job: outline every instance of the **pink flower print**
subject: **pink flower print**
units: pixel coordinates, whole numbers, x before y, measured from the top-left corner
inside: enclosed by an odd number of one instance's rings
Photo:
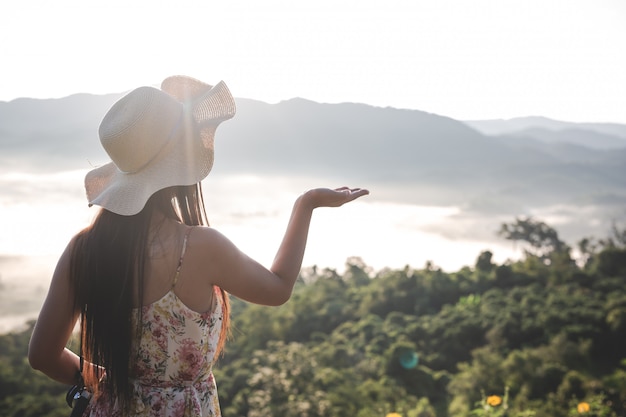
[[[188,338],[181,341],[180,345],[177,350],[176,354],[179,360],[180,366],[177,377],[184,381],[193,381],[197,372],[200,368],[203,358],[201,351],[193,339]]]

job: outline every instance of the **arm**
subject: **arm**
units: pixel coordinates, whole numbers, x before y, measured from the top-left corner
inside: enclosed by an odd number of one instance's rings
[[[320,188],[308,191],[296,200],[286,231],[270,270],[287,282],[293,287],[300,271],[306,245],[313,209],[320,207],[338,207],[363,195],[369,194],[367,190],[342,188],[335,190],[324,189]]]
[[[298,197],[295,203],[282,241],[270,269],[264,267],[240,251],[227,239],[211,228],[205,230],[206,242],[212,242],[204,247],[203,253],[209,255],[205,265],[212,282],[235,296],[254,303],[269,305],[279,305],[285,303],[290,297],[301,267],[307,240],[310,223],[314,209],[320,207],[337,207],[368,194],[368,190],[343,187],[335,190],[321,188],[310,190]]]
[[[76,383],[76,376],[79,369],[79,360],[78,356],[65,347],[77,321],[78,313],[73,310],[73,291],[69,284],[69,271],[71,247],[71,242],[61,256],[54,272],[49,290],[33,332],[29,345],[28,358],[32,367],[42,372],[51,378],[68,385]]]

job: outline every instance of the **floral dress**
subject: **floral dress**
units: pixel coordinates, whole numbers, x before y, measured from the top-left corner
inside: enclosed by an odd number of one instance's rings
[[[133,347],[134,366],[131,373],[134,391],[133,416],[152,417],[221,417],[216,386],[212,372],[212,366],[222,324],[222,301],[219,288],[214,287],[214,298],[217,304],[213,310],[205,313],[199,313],[187,307],[174,292],[173,288],[176,283],[177,276],[171,290],[160,299],[153,303],[142,307],[141,343]],[[92,417],[103,417],[122,416],[104,393],[90,403],[84,415]],[[187,239],[185,239],[178,270],[180,269]]]

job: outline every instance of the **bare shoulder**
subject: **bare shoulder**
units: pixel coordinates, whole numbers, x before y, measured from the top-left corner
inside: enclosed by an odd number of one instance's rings
[[[71,258],[74,254],[75,248],[80,237],[80,234],[76,234],[70,239],[59,258],[57,262],[55,273],[53,276],[53,280],[56,278],[62,278],[66,279],[69,277],[69,273]]]
[[[192,247],[206,249],[218,249],[225,244],[231,244],[227,237],[213,227],[203,226],[193,226],[189,239],[189,246]]]
[[[199,269],[209,272],[220,273],[226,264],[233,262],[240,256],[240,252],[232,242],[227,237],[217,230],[211,227],[201,226],[195,226],[191,232],[188,243],[186,257]]]

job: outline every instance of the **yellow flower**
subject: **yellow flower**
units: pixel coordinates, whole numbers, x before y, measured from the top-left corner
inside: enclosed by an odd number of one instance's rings
[[[487,404],[494,407],[500,405],[502,402],[502,400],[500,396],[494,395],[492,395],[487,398]]]
[[[394,412],[392,413],[390,413],[385,416],[387,417],[403,417],[399,414]]]
[[[590,405],[586,402],[582,402],[577,405],[577,409],[578,413],[586,413],[590,411]]]

